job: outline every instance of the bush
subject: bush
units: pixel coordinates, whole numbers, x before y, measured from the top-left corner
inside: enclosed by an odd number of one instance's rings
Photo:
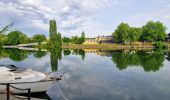
[[[166,47],[165,43],[164,45],[163,42],[159,41],[158,41],[154,43],[155,47],[161,49],[167,48]]]

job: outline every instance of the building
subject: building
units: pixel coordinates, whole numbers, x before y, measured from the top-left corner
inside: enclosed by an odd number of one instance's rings
[[[99,44],[112,43],[113,43],[113,36],[99,36],[95,39],[97,40]]]
[[[99,36],[95,38],[86,38],[84,44],[108,44],[109,42],[109,44],[112,43],[113,43],[113,36]]]
[[[98,44],[96,40],[96,38],[86,38],[84,44]]]

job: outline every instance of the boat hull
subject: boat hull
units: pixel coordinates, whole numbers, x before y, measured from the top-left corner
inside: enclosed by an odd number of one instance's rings
[[[29,82],[15,83],[10,83],[10,86],[11,84],[9,91],[10,89],[10,93],[17,94],[23,94],[28,93],[28,90],[20,90],[13,88],[14,87],[21,89],[26,89],[30,88],[32,90],[30,92],[32,93],[45,92],[51,87],[52,87],[55,82],[54,80],[46,80],[48,81],[43,81],[33,82]],[[7,85],[8,84],[2,83],[4,84],[0,85],[0,92],[2,93],[6,93],[7,89],[6,91]],[[13,87],[11,87],[12,85]]]

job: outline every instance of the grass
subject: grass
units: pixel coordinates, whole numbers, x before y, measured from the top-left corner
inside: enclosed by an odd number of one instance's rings
[[[133,49],[131,48],[136,49],[134,48],[139,49],[140,49],[144,48],[145,49],[146,47],[146,49],[150,48],[148,49],[153,49],[154,47],[155,46],[151,43],[144,43],[146,44],[140,43],[133,43],[132,45],[128,44],[124,45],[118,44],[63,44],[62,47],[63,48],[78,49]]]

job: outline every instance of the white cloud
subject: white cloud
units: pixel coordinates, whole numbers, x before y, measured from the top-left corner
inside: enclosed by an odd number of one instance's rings
[[[160,18],[168,19],[169,13],[168,14],[169,9],[168,2],[162,2],[159,4],[164,5],[166,4],[167,6],[153,10],[143,11],[134,12],[135,11],[134,10],[139,8],[133,8],[133,10],[129,8],[134,6],[132,4],[136,5],[138,4],[133,4],[137,1],[135,0],[50,0],[50,2],[46,0],[1,0],[0,3],[1,8],[0,9],[0,19],[2,24],[4,24],[8,23],[12,21],[16,22],[18,24],[16,26],[21,28],[21,30],[25,31],[29,31],[25,33],[29,33],[33,35],[33,34],[38,33],[42,33],[44,32],[47,36],[48,34],[48,24],[50,19],[56,19],[58,27],[58,30],[65,36],[69,34],[72,35],[76,35],[80,34],[82,30],[86,31],[88,36],[95,36],[95,34],[100,33],[105,33],[110,32],[107,34],[111,34],[113,29],[117,24],[118,23],[123,21],[127,21],[129,23],[137,23],[142,24],[143,20],[150,19],[159,19],[164,20]],[[133,12],[133,14],[127,14],[131,11],[129,10],[134,11]],[[112,21],[108,21],[110,17],[110,20],[112,17]],[[123,11],[126,11],[126,13],[122,14]],[[107,21],[101,21],[101,19],[105,20]],[[106,26],[108,25],[115,25],[113,26]],[[134,20],[135,17],[138,20]],[[126,16],[125,19],[122,17]],[[110,15],[105,13],[110,13]],[[114,19],[116,17],[119,19]],[[152,1],[153,3],[153,0],[149,0]],[[112,22],[113,24],[110,23]]]

